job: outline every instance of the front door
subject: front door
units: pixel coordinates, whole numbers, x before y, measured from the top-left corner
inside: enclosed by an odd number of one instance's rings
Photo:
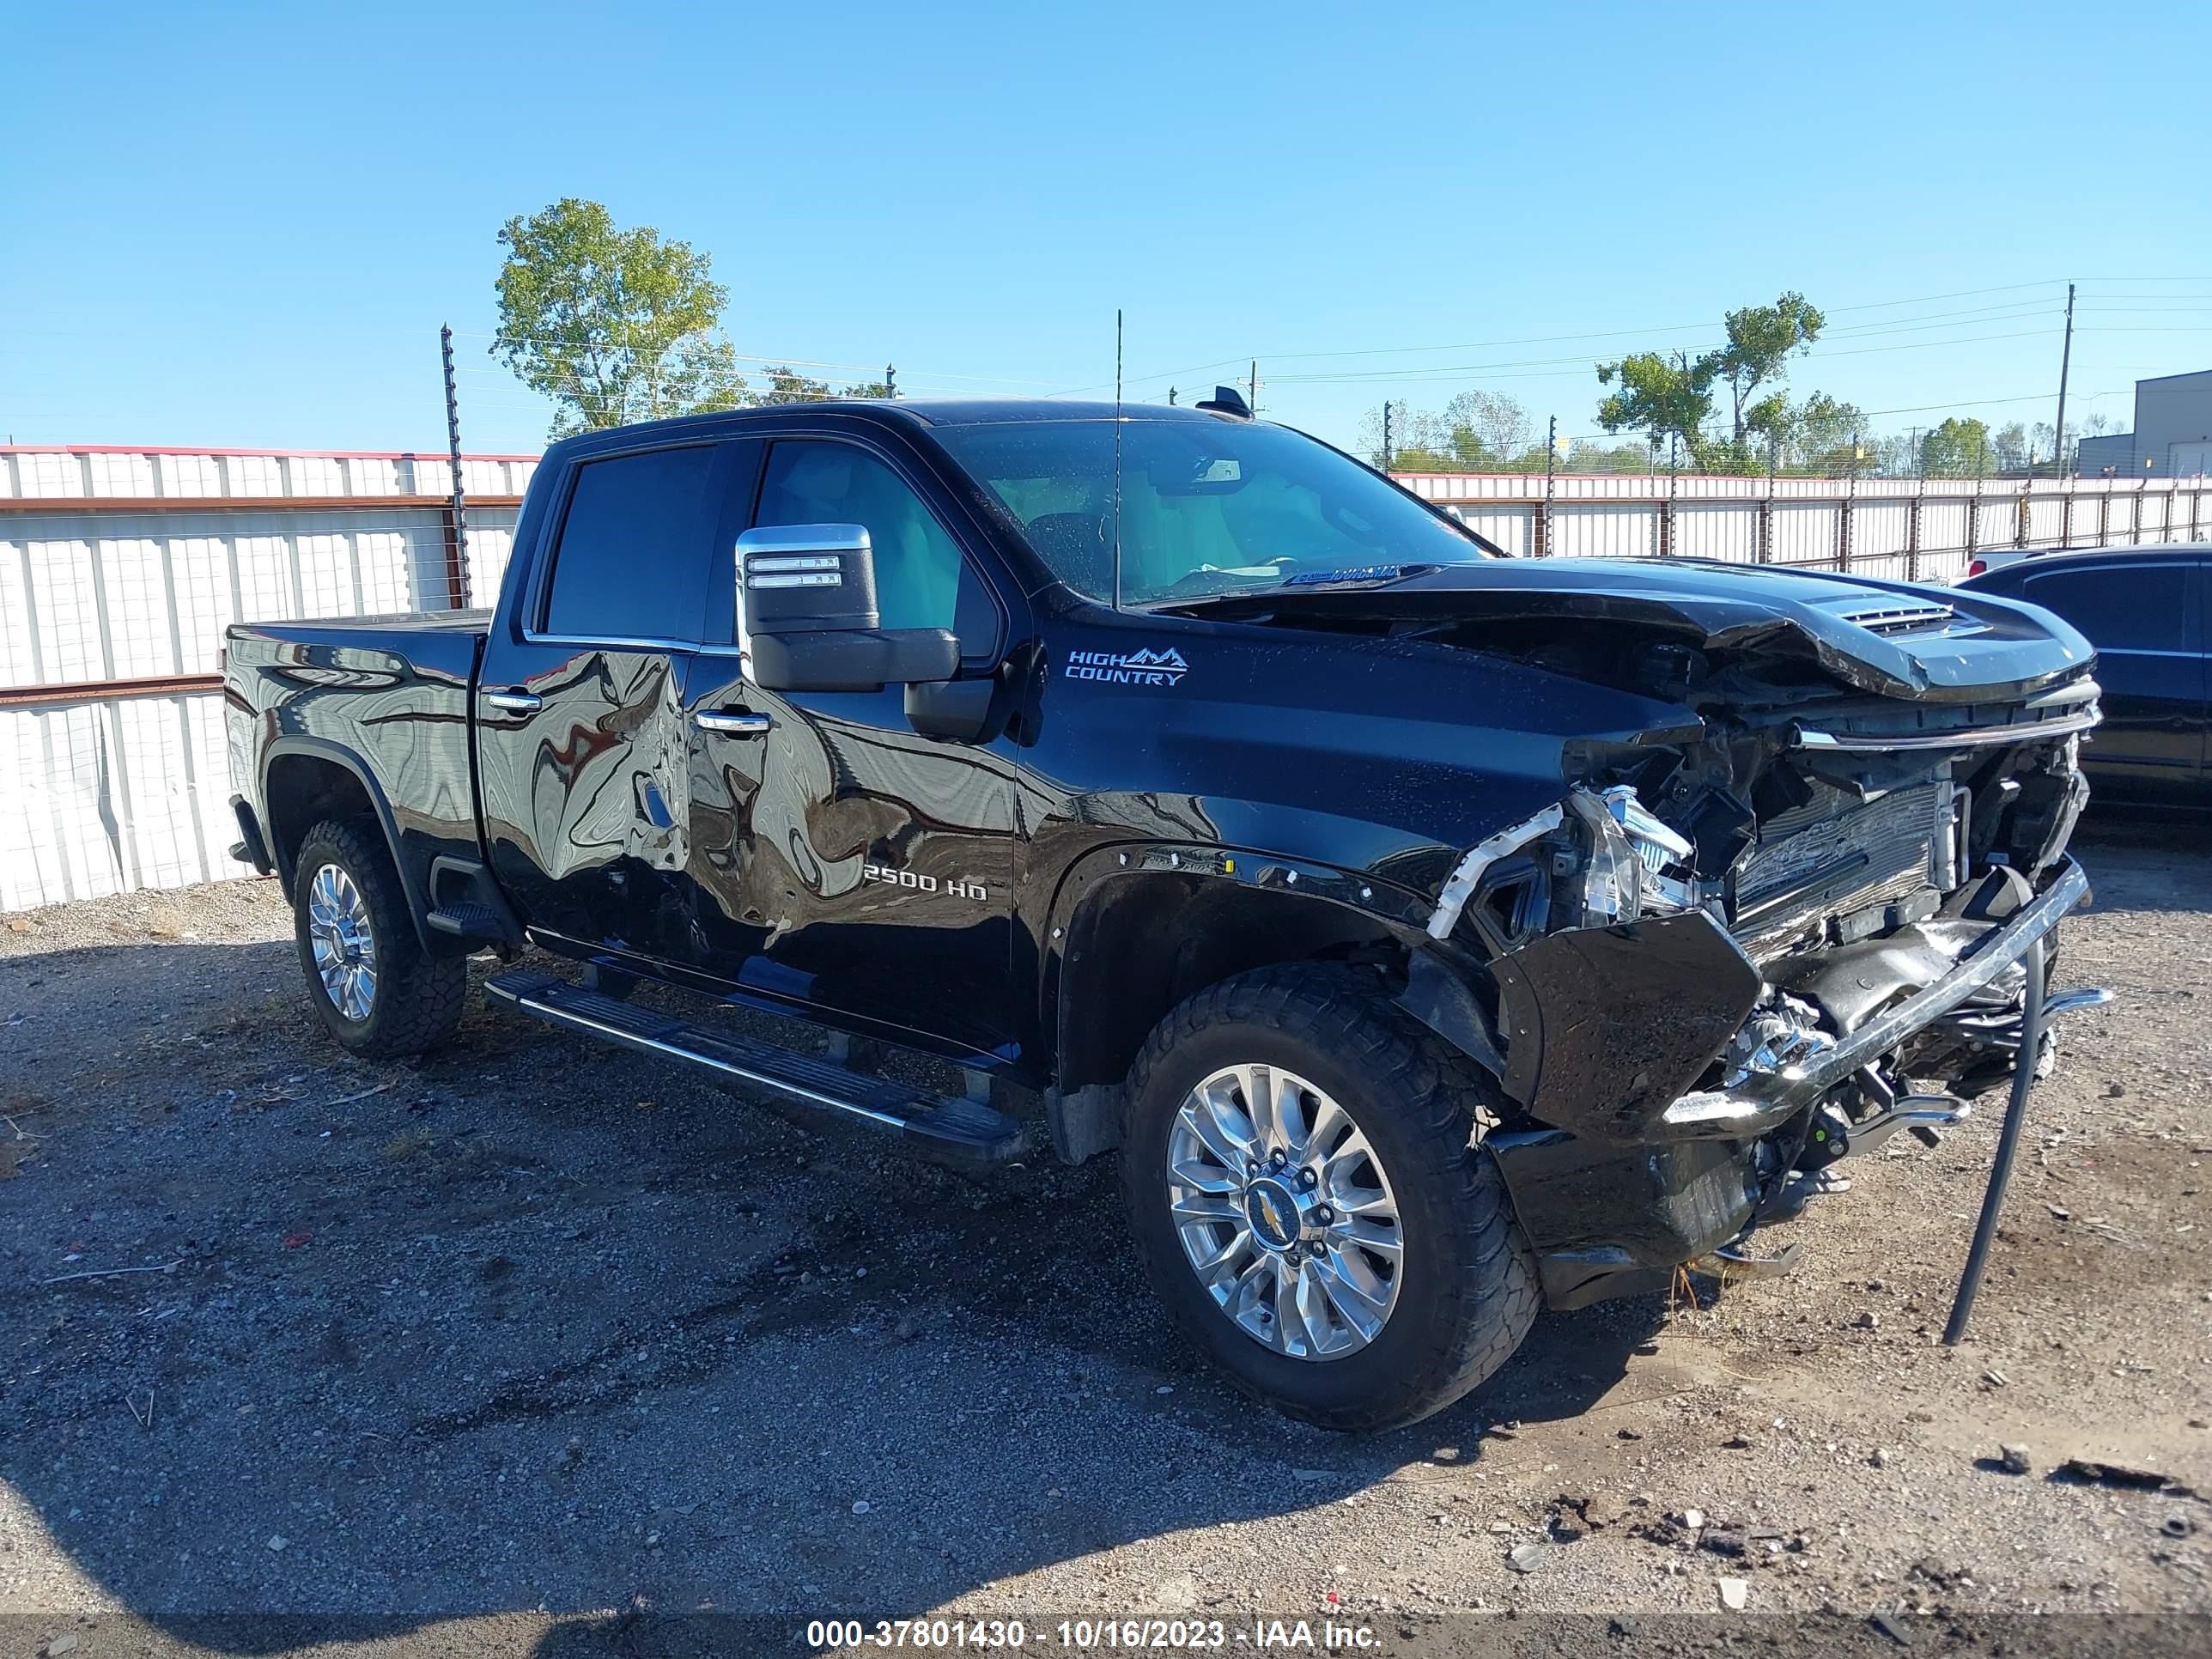
[[[971,1054],[1012,1060],[1017,1011],[1010,984],[1013,814],[1012,763],[998,743],[972,744],[923,738],[907,720],[902,686],[870,693],[770,694],[748,684],[734,646],[701,655],[690,684],[691,884],[698,902],[691,963],[746,990],[805,1005],[836,1022]],[[862,524],[871,533],[882,626],[951,628],[963,643],[963,672],[988,673],[1007,640],[1008,605],[947,526],[962,519],[912,459],[843,439],[791,437],[772,442],[762,473],[755,525]],[[725,556],[712,579],[734,598],[734,562]]]
[[[477,701],[479,786],[492,867],[507,894],[532,929],[581,947],[662,957],[685,932],[686,848],[680,827],[690,750],[684,701],[702,635],[708,567],[735,513],[743,462],[757,445],[724,443],[648,450],[590,460],[578,466],[529,592],[505,614],[487,645]]]

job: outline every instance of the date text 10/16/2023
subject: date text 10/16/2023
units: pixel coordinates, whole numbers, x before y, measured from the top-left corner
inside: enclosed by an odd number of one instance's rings
[[[1066,1619],[1031,1631],[1020,1620],[937,1619],[882,1620],[834,1620],[810,1621],[805,1640],[813,1649],[1018,1650],[1030,1646],[1066,1650],[1169,1651],[1241,1649],[1257,1651],[1358,1652],[1376,1650],[1377,1639],[1370,1627],[1323,1620],[1256,1618],[1244,1621],[1175,1619]]]

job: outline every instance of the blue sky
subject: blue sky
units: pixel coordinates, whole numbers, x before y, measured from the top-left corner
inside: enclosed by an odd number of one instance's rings
[[[2195,91],[2212,33],[2202,2],[1966,8],[386,4],[372,9],[109,4],[19,8],[9,26],[0,98],[0,434],[21,441],[400,448],[442,444],[437,325],[461,334],[465,434],[471,450],[533,450],[546,411],[486,357],[499,224],[565,194],[709,251],[732,295],[726,325],[738,352],[854,367],[894,362],[913,392],[1111,391],[1113,312],[1125,309],[1131,395],[1159,396],[1242,372],[1256,355],[1271,415],[1348,441],[1385,395],[1435,406],[1473,386],[1508,392],[1566,432],[1593,429],[1592,360],[1711,341],[1723,310],[1796,288],[1829,310],[1833,339],[1791,373],[1874,412],[1954,405],[1993,422],[2051,417],[2068,279],[2082,288],[2070,411],[2104,411],[2125,426],[2136,376],[2212,365],[2212,191],[2201,99]],[[1941,419],[1944,408],[1881,416],[1899,428]]]

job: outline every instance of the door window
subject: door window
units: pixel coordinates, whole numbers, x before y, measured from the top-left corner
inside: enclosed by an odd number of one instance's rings
[[[763,526],[832,523],[860,525],[869,532],[873,555],[880,624],[884,629],[945,629],[956,633],[967,656],[988,653],[996,646],[997,617],[988,592],[941,523],[910,487],[884,462],[855,445],[826,441],[786,441],[774,445],[766,465],[756,525]]]
[[[715,473],[723,452],[716,446],[698,446],[623,455],[580,465],[557,544],[545,614],[545,632],[556,637],[586,640],[696,641],[703,618],[706,577],[725,503]]]
[[[2179,651],[2185,647],[2188,568],[2179,562],[2056,571],[2031,576],[2024,586],[2027,601],[2049,608],[2073,624],[2098,648],[2111,650]]]

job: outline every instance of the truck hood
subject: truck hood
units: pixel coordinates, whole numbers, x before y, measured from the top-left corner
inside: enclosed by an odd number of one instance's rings
[[[1694,560],[1549,558],[1411,568],[1400,578],[1378,582],[1364,572],[1345,580],[1167,604],[1159,610],[1291,626],[1367,623],[1587,621],[1595,627],[1625,625],[1667,635],[1705,651],[1742,649],[1808,658],[1843,684],[1881,696],[1957,702],[2029,695],[2088,672],[2094,648],[2069,625],[2040,608],[1976,592],[1885,581],[1845,574]]]

